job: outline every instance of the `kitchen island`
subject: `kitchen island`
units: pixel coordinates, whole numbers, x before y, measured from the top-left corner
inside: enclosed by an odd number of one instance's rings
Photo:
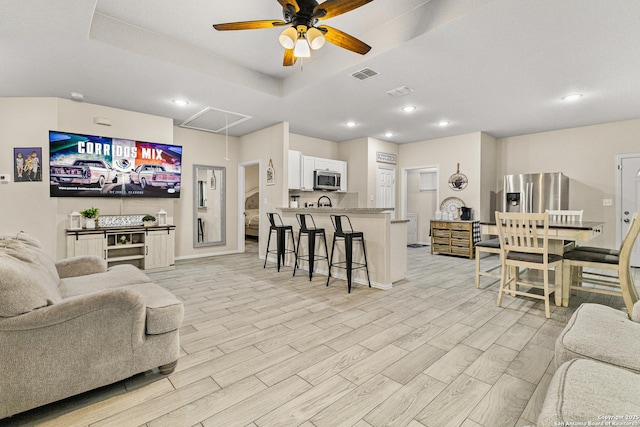
[[[295,214],[311,214],[317,227],[325,229],[328,249],[330,255],[334,229],[329,215],[348,215],[355,231],[360,231],[364,233],[371,285],[380,289],[392,289],[392,283],[404,279],[407,268],[407,220],[392,220],[392,210],[379,208],[335,208],[331,207],[301,208],[280,208],[284,223],[293,226],[296,233],[299,228]],[[354,283],[367,285],[365,269],[354,270],[353,277]],[[333,261],[345,259],[344,244],[337,244]],[[326,262],[318,261],[313,272],[327,275],[328,271]],[[345,270],[337,269],[332,269],[332,278],[347,280]],[[354,244],[354,262],[363,259],[360,244]],[[324,248],[320,242],[316,241],[316,254],[324,254]],[[306,239],[302,239],[302,251],[306,254]],[[339,284],[332,280],[330,286]],[[303,268],[309,268],[304,262]]]

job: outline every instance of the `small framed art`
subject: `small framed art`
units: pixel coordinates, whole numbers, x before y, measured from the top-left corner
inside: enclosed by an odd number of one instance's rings
[[[26,148],[14,148],[14,182],[42,181],[42,148],[38,147],[30,147]]]

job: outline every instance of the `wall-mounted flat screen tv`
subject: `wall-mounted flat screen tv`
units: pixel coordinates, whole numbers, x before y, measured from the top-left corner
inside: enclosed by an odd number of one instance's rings
[[[181,169],[182,147],[174,145],[54,131],[49,131],[50,147],[50,197],[130,197],[179,198],[181,185]]]

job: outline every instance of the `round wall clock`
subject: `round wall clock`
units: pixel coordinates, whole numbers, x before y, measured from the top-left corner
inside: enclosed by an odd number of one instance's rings
[[[456,191],[460,191],[464,189],[468,184],[468,180],[465,175],[460,173],[459,162],[457,165],[457,172],[450,177],[448,183],[451,189]]]

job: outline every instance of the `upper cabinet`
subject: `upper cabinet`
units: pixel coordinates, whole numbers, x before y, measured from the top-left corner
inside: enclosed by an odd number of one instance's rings
[[[289,190],[302,190],[309,191],[313,190],[314,184],[314,170],[325,170],[337,172],[341,173],[341,186],[340,191],[347,191],[347,165],[344,161],[314,157],[310,156],[304,156],[300,151],[289,150]]]

